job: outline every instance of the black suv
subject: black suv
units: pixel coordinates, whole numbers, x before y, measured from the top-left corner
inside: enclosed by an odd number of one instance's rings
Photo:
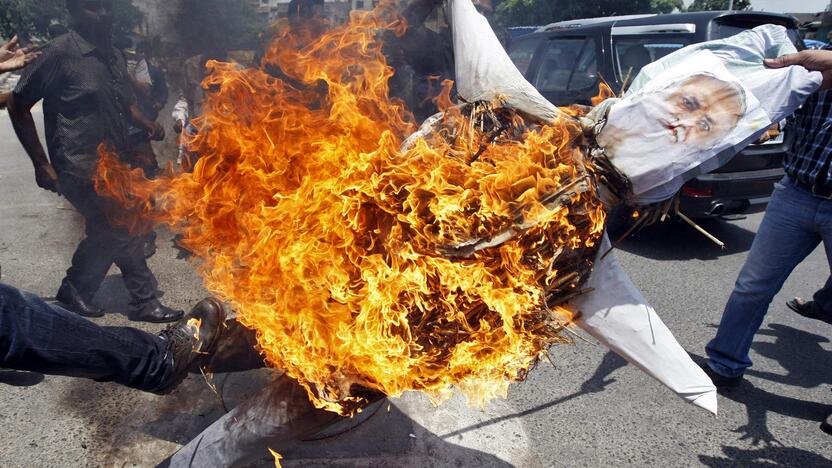
[[[802,48],[795,18],[785,15],[757,12],[733,12],[724,11],[674,14],[621,16],[559,22],[539,28],[536,32],[514,39],[509,49],[509,55],[530,82],[554,105],[590,104],[590,98],[597,94],[600,80],[607,82],[616,94],[620,93],[645,65],[689,44],[728,37],[750,28],[769,23],[778,24],[788,28],[790,36],[798,48]],[[720,169],[691,180],[681,190],[681,208],[688,216],[702,218],[763,211],[775,184],[783,176],[782,159],[793,138],[787,127],[778,137],[763,144],[749,146]]]

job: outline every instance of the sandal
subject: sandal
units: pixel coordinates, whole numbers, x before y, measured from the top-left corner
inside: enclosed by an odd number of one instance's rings
[[[818,320],[831,324],[832,324],[832,315],[826,313],[819,307],[815,301],[806,301],[801,298],[797,297],[786,302],[786,305],[791,309],[800,315],[807,318]]]

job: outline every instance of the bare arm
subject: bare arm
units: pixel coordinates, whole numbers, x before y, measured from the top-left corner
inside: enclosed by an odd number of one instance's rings
[[[130,79],[132,85],[135,91],[139,94],[144,98],[150,98],[151,94],[151,86],[149,83],[145,83],[138,80],[135,77],[131,76]]]
[[[24,102],[13,93],[9,95],[8,105],[10,118],[16,134],[23,147],[33,164],[35,171],[36,182],[38,186],[49,191],[58,192],[58,180],[57,173],[49,161],[39,138],[31,110],[34,103]]]
[[[147,119],[135,103],[130,106],[131,116],[134,123],[148,132],[153,140],[163,140],[165,135],[163,127],[157,123]]]

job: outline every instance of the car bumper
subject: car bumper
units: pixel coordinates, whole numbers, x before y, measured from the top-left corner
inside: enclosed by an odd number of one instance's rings
[[[784,172],[782,168],[732,173],[713,173],[702,175],[689,182],[683,187],[680,199],[680,208],[683,213],[694,218],[711,218],[730,215],[748,214],[763,211],[769,200],[775,183],[782,179]]]

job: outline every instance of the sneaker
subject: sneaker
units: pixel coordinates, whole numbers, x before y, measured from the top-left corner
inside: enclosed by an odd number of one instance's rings
[[[801,316],[808,318],[822,321],[829,324],[832,324],[832,314],[825,313],[815,301],[806,301],[801,298],[797,297],[786,302],[786,305]]]
[[[707,363],[700,364],[700,366],[718,389],[728,389],[737,388],[743,380],[743,375],[732,377],[724,376],[713,370]]]
[[[177,322],[161,332],[159,336],[168,343],[167,354],[172,357],[172,369],[169,379],[152,392],[162,395],[169,393],[183,381],[192,367],[197,366],[212,354],[222,334],[223,324],[225,320],[225,313],[222,304],[214,298],[206,298],[195,305],[192,310]]]

